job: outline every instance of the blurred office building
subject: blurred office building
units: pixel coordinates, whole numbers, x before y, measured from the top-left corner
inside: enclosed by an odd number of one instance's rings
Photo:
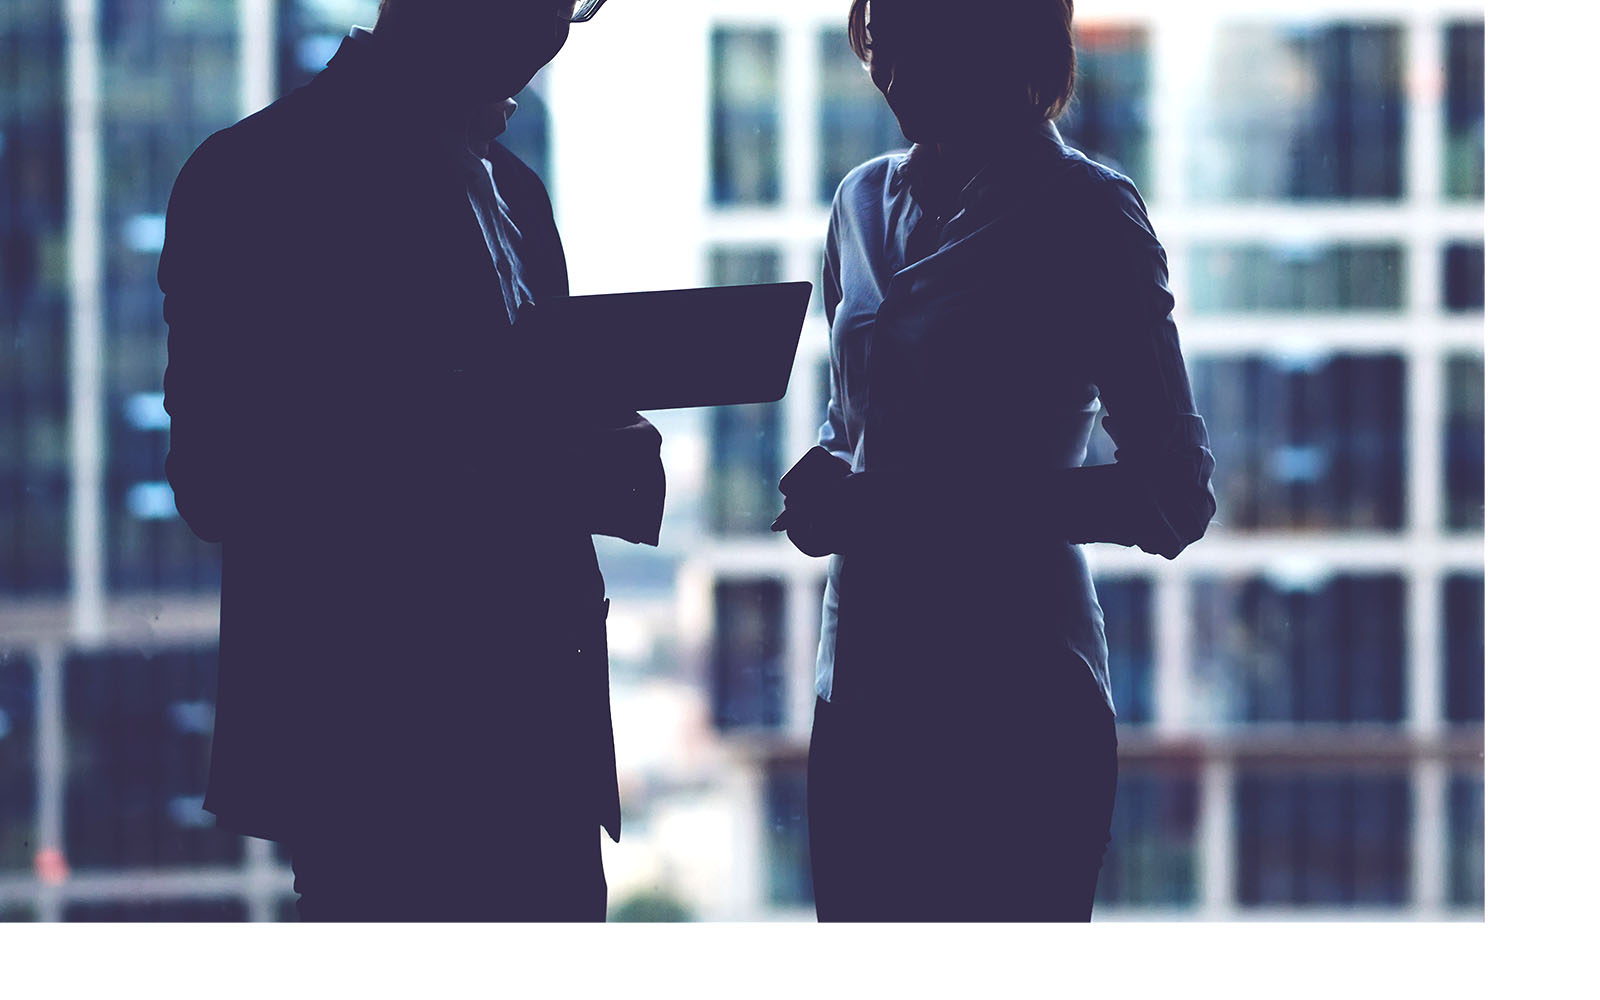
[[[1122,763],[1113,839],[1100,882],[1098,919],[1481,919],[1483,907],[1483,197],[1483,7],[1440,0],[1355,3],[1347,20],[1305,16],[1297,2],[1094,0],[1078,4],[1081,90],[1059,126],[1070,143],[1135,179],[1168,252],[1184,350],[1217,458],[1218,515],[1207,537],[1173,562],[1112,546],[1090,547],[1110,644]],[[293,920],[288,859],[276,845],[219,832],[201,808],[215,686],[218,556],[178,519],[163,475],[165,330],[155,272],[172,178],[200,140],[316,74],[352,24],[372,24],[377,0],[6,0],[0,24],[0,920]],[[775,481],[814,441],[827,398],[826,322],[816,294],[787,398],[774,405],[650,413],[666,437],[667,520],[658,550],[600,540],[610,594],[614,709],[624,805],[624,840],[604,845],[614,919],[810,919],[804,764],[824,567],[766,529],[781,505]],[[850,166],[907,143],[845,41],[846,0],[610,2],[523,96],[505,141],[550,181],[576,293],[817,278],[832,192]],[[1111,442],[1098,431],[1089,461],[1111,461]]]

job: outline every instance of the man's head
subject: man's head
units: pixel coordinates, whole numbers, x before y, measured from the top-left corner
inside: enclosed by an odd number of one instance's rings
[[[511,97],[521,91],[541,68],[554,58],[566,42],[575,11],[594,4],[567,0],[382,0],[374,33],[402,44],[417,56],[428,60],[427,71],[434,76],[440,89],[466,104],[483,104]]]

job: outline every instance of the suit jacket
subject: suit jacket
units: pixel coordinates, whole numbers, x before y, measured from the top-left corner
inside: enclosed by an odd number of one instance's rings
[[[427,126],[427,94],[363,48],[347,44],[312,83],[203,143],[174,184],[160,273],[170,337],[165,400],[173,425],[167,469],[180,513],[199,537],[222,544],[223,578],[218,703],[206,807],[235,831],[282,840],[316,829],[366,828],[464,812],[532,823],[590,817],[618,838],[620,826],[607,680],[604,588],[590,534],[656,543],[665,491],[658,433],[637,414],[580,412],[560,395],[561,373],[513,362],[516,341],[539,337],[536,308],[508,324],[492,260],[468,200],[461,145]],[[535,302],[568,294],[566,267],[548,195],[538,176],[497,142],[488,153],[501,196],[523,238],[520,255]]]

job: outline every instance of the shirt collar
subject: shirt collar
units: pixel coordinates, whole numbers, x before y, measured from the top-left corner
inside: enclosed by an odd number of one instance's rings
[[[959,193],[958,202],[963,206],[968,206],[1012,169],[1032,161],[1039,154],[1049,155],[1065,148],[1064,142],[1052,121],[1047,120],[1036,125],[1001,137],[992,144],[987,158]],[[937,162],[937,152],[932,146],[915,144],[894,165],[891,172],[890,193],[895,196],[926,178]]]

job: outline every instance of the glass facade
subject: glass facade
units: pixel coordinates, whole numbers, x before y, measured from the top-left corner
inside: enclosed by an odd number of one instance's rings
[[[23,596],[63,593],[69,583],[67,494],[69,489],[67,317],[69,272],[66,224],[67,156],[66,148],[64,27],[60,4],[47,0],[8,2],[0,23],[0,291],[0,449],[0,595]]]
[[[779,35],[774,29],[715,29],[711,35],[712,83],[711,138],[712,152],[711,200],[718,205],[772,205],[780,196],[779,114]]]
[[[865,69],[849,46],[847,32],[840,28],[822,32],[819,42],[822,54],[818,120],[819,166],[818,198],[821,203],[830,204],[840,182],[849,170],[881,154],[908,148],[909,144],[901,132],[895,118]]]
[[[1182,770],[1124,766],[1119,770],[1117,794],[1109,843],[1096,889],[1096,906],[1185,907],[1195,904],[1199,890],[1197,846],[1199,795],[1196,775]]]
[[[1235,795],[1237,897],[1245,907],[1320,905],[1398,907],[1408,901],[1410,890],[1410,787],[1405,775],[1360,774],[1354,775],[1247,773],[1240,776]]]
[[[1393,200],[1404,196],[1404,139],[1406,120],[1403,30],[1397,23],[1274,24],[1225,22],[1217,25],[1207,44],[1209,60],[1190,134],[1189,182],[1196,197],[1204,200],[1255,201]]]
[[[1231,530],[1290,529],[1316,531],[1341,529],[1398,530],[1403,524],[1407,488],[1405,426],[1407,388],[1405,362],[1396,355],[1284,355],[1197,358],[1189,364],[1196,403],[1205,420],[1219,461],[1212,481],[1218,503],[1217,522]]]
[[[711,696],[714,724],[720,730],[777,728],[785,722],[786,672],[784,658],[786,638],[786,590],[780,580],[720,581],[715,590]]]
[[[1404,307],[1405,255],[1400,245],[1299,244],[1255,245],[1201,245],[1192,250],[1192,297],[1188,304],[1196,314],[1271,312],[1318,313],[1364,312],[1397,312]]]
[[[1444,191],[1452,198],[1481,201],[1484,196],[1484,128],[1485,33],[1482,21],[1459,21],[1447,26],[1445,36],[1445,75],[1446,83],[1444,177]]]
[[[22,656],[0,650],[0,873],[27,869],[32,866],[37,833],[36,751],[37,697],[32,663]]]
[[[1244,723],[1397,723],[1404,717],[1405,642],[1403,578],[1386,576],[1341,576],[1328,579],[1203,579],[1194,586],[1194,667],[1221,719]]]
[[[1072,105],[1055,120],[1065,141],[1095,160],[1130,177],[1148,202],[1156,196],[1155,180],[1149,168],[1150,119],[1150,66],[1148,32],[1139,26],[1090,23],[1079,28],[1076,37],[1078,60],[1078,81]]]

